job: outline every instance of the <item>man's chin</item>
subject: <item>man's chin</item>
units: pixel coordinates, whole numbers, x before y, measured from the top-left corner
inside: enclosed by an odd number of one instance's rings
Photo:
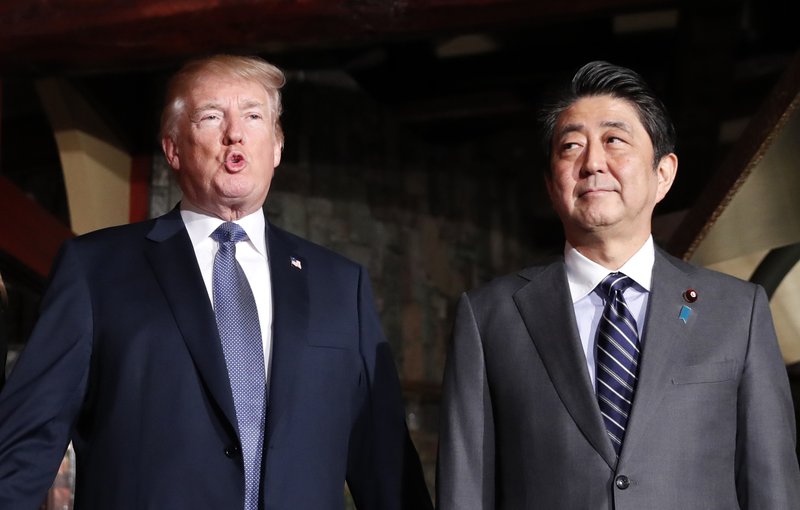
[[[588,215],[579,219],[578,222],[581,230],[590,233],[601,233],[615,226],[617,223],[614,218],[607,215]]]

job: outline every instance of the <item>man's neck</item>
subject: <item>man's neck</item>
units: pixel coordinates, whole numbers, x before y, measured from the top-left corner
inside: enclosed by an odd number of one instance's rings
[[[214,209],[209,209],[203,208],[191,202],[184,196],[181,201],[181,210],[188,210],[200,214],[219,218],[227,222],[240,220],[243,218],[261,210],[260,207],[252,210],[245,210],[229,208],[221,205]]]
[[[642,247],[651,234],[648,231],[644,237],[639,236],[622,239],[613,239],[594,237],[574,240],[568,239],[569,243],[580,253],[587,258],[604,267],[612,271],[616,271],[621,267]]]

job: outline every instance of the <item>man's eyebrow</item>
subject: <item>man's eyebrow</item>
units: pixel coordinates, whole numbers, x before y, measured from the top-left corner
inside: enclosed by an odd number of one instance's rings
[[[557,133],[557,138],[562,138],[569,133],[582,131],[584,128],[584,124],[580,123],[570,123],[566,124],[559,129]]]
[[[215,110],[220,111],[224,111],[224,107],[221,103],[214,101],[210,101],[200,105],[191,112],[190,117],[194,118],[208,111]],[[264,102],[254,99],[245,99],[239,103],[239,108],[243,109],[258,108],[264,108]]]
[[[192,116],[195,116],[201,113],[211,110],[222,110],[221,104],[214,102],[208,102],[203,104],[202,104],[196,108],[191,112]]]
[[[568,123],[561,127],[556,134],[556,139],[562,138],[566,135],[573,132],[579,132],[584,131],[585,125],[581,123]],[[623,121],[609,120],[600,122],[601,127],[606,128],[618,129],[631,134],[633,130],[629,124]]]

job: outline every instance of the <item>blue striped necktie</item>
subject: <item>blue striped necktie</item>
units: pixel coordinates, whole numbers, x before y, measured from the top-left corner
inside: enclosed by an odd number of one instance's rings
[[[258,504],[266,408],[265,397],[265,374],[261,331],[254,297],[244,272],[235,257],[236,243],[247,239],[247,235],[239,225],[226,221],[210,235],[220,246],[215,258],[213,269],[213,294],[215,314],[231,385],[239,431],[245,478],[245,499],[244,510],[257,510]]]
[[[637,379],[640,342],[636,322],[623,297],[623,291],[635,283],[623,273],[616,272],[606,276],[597,288],[597,292],[604,298],[605,304],[599,325],[596,346],[596,370],[597,398],[604,423],[617,455],[619,455],[632,405]]]

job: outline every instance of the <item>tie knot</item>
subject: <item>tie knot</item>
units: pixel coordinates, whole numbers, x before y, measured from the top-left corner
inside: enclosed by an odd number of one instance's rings
[[[211,235],[212,239],[220,243],[236,243],[247,239],[248,237],[242,227],[232,222],[225,222],[218,227]]]
[[[602,294],[611,297],[617,291],[621,292],[633,285],[634,281],[629,277],[623,273],[619,272],[615,272],[607,275],[598,286]]]

